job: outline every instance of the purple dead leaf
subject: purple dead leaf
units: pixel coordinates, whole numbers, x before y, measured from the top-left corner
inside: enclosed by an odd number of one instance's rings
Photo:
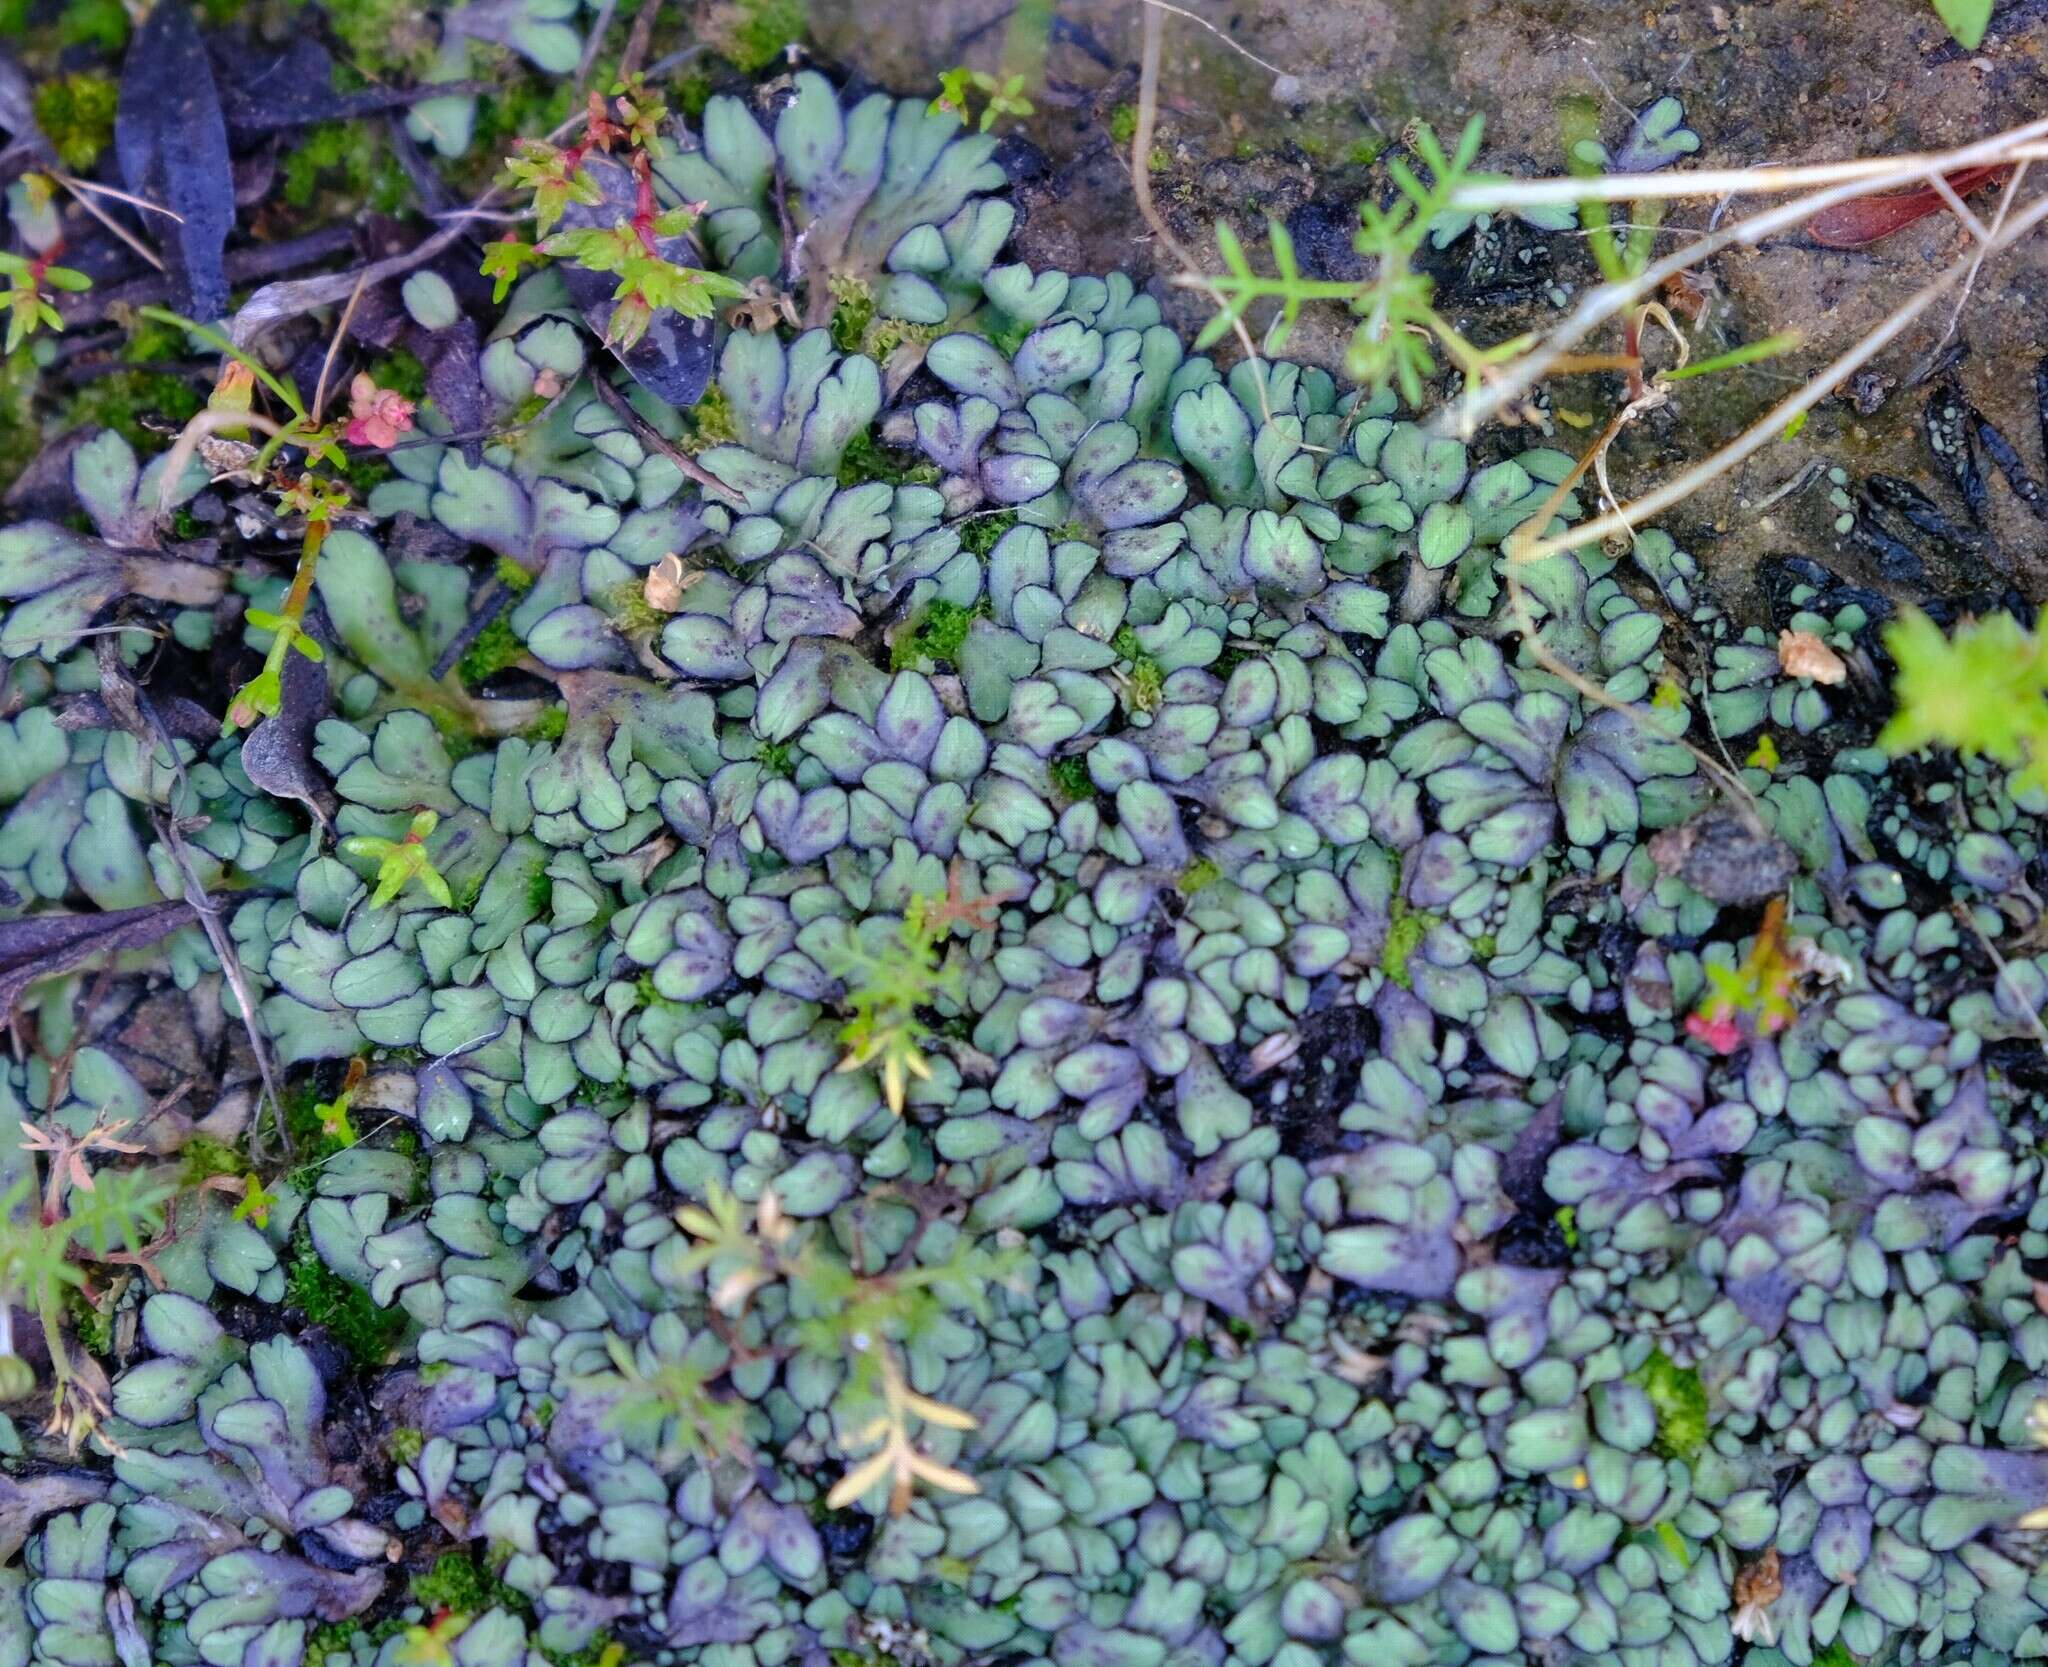
[[[0,1472],[0,1564],[11,1563],[28,1538],[36,1522],[44,1517],[104,1498],[110,1486],[108,1479],[73,1471],[51,1472],[16,1479]]]
[[[255,786],[274,797],[294,799],[307,805],[323,831],[330,830],[335,799],[311,754],[314,729],[328,713],[330,687],[326,668],[295,652],[286,656],[281,682],[281,701],[278,713],[263,720],[245,737],[241,755],[242,769]]]
[[[633,348],[613,353],[635,378],[659,398],[679,408],[691,407],[702,397],[713,368],[714,323],[711,319],[689,320],[669,312],[658,312],[643,338]],[[595,155],[585,158],[584,171],[605,193],[599,205],[571,204],[561,220],[565,228],[609,227],[631,219],[637,208],[637,185],[628,167],[608,157]],[[564,262],[558,269],[590,328],[601,337],[606,336],[615,309],[613,277]],[[701,267],[704,257],[691,237],[681,235],[656,239],[656,252],[663,258],[684,267]]]
[[[22,993],[38,981],[70,971],[95,955],[147,947],[197,918],[190,903],[172,900],[123,910],[80,914],[41,914],[0,923],[0,1016],[10,1012]]]
[[[137,32],[124,62],[115,127],[116,149],[127,190],[178,215],[178,220],[149,217],[183,310],[206,322],[226,314],[230,289],[223,265],[225,243],[234,226],[234,189],[226,126],[206,47],[183,0],[161,0]]]
[[[484,84],[429,82],[406,88],[371,88],[344,94],[333,90],[333,60],[324,46],[310,32],[298,31],[280,51],[240,48],[230,41],[216,40],[214,52],[224,73],[217,86],[227,126],[238,142],[282,129],[334,121],[343,121],[406,107],[426,99],[491,88]]]

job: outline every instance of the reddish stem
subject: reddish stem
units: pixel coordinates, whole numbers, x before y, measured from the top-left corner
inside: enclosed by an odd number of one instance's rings
[[[1814,241],[1824,247],[1850,249],[1866,247],[1948,206],[1946,199],[1936,187],[1927,185],[1892,194],[1854,199],[1822,211],[1809,220],[1807,230]],[[2010,170],[2004,166],[1980,166],[1948,175],[1945,181],[1958,196],[1966,196],[1990,184],[2001,182]]]

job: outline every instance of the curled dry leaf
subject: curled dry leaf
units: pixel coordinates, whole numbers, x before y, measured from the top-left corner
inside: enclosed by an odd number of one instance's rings
[[[679,555],[671,553],[664,556],[647,574],[643,587],[643,595],[648,606],[664,613],[675,613],[680,606],[683,593],[700,575],[685,571]]]
[[[1778,642],[1778,652],[1781,668],[1787,676],[1806,678],[1818,683],[1836,685],[1846,681],[1847,668],[1840,656],[1816,635],[1809,631],[1781,630]]]

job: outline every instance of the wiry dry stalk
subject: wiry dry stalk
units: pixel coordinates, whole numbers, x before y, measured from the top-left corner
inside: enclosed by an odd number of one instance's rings
[[[1932,182],[1967,168],[2029,160],[2048,137],[2048,119],[2041,119],[1949,152],[1794,167],[1681,171],[1650,175],[1608,175],[1529,181],[1474,181],[1452,195],[1457,206],[1495,211],[1586,202],[1809,192],[1706,235],[1628,278],[1596,286],[1538,346],[1444,409],[1434,421],[1435,432],[1466,438],[1556,370],[1559,360],[1595,328],[1655,293],[1669,279],[1725,250],[1799,226],[1823,209],[1885,189]]]
[[[1511,559],[1529,561],[1595,543],[1653,517],[1690,496],[1776,439],[1793,420],[1825,399],[1849,377],[1905,331],[1948,292],[1974,273],[1982,259],[2012,246],[2048,216],[2048,197],[2041,197],[2012,219],[1996,238],[1931,281],[1837,359],[1721,449],[1645,495],[1601,517],[1529,545]]]

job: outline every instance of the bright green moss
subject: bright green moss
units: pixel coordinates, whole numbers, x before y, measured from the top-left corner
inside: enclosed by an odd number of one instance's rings
[[[403,349],[397,349],[368,366],[368,372],[379,387],[392,390],[417,403],[426,397],[426,370],[421,361],[412,353]]]
[[[978,559],[986,559],[1002,536],[1018,523],[1016,512],[1007,510],[996,514],[980,515],[964,520],[957,524],[957,531],[962,549]]]
[[[1668,1457],[1689,1461],[1705,1442],[1708,1426],[1708,1410],[1705,1392],[1698,1370],[1680,1367],[1660,1350],[1653,1354],[1632,1377],[1651,1402],[1658,1418],[1657,1447]]]
[[[413,1599],[431,1612],[441,1610],[467,1615],[478,1615],[496,1606],[520,1611],[531,1607],[527,1598],[465,1552],[448,1552],[437,1559],[430,1571],[411,1577],[410,1589]]]
[[[137,368],[115,370],[83,382],[59,413],[59,426],[66,431],[87,427],[108,428],[118,433],[137,453],[145,455],[163,449],[168,442],[162,428],[178,429],[205,404],[204,394],[176,376]],[[144,418],[153,419],[157,427],[145,426]]]
[[[787,778],[794,773],[794,754],[793,743],[786,742],[766,742],[761,745],[757,755],[757,761],[764,775]]]
[[[497,581],[515,594],[523,594],[530,589],[535,581],[534,575],[512,558],[500,556],[493,570]]]
[[[928,661],[954,665],[967,637],[974,614],[973,610],[937,597],[928,604],[913,628],[899,634],[892,645],[891,664],[894,670],[913,669]]]
[[[187,1188],[196,1188],[206,1180],[219,1176],[246,1173],[247,1162],[232,1145],[205,1135],[193,1135],[185,1140],[178,1150],[181,1184]]]
[[[1183,896],[1194,897],[1214,884],[1221,878],[1221,869],[1212,859],[1200,858],[1190,863],[1182,872],[1176,881],[1176,888]]]
[[[1392,909],[1392,919],[1382,949],[1380,963],[1383,973],[1404,989],[1413,988],[1409,963],[1431,928],[1437,923],[1437,916],[1410,910],[1403,899],[1395,898]]]
[[[1139,114],[1136,106],[1129,103],[1120,103],[1111,110],[1107,124],[1110,137],[1118,146],[1128,146],[1134,138]]]
[[[34,109],[37,123],[56,150],[60,162],[75,174],[89,170],[112,139],[118,93],[116,84],[105,77],[86,73],[76,73],[50,79],[36,91]]]
[[[299,210],[312,207],[325,189],[331,194],[327,207],[336,211],[359,206],[390,215],[408,207],[412,191],[405,172],[370,123],[359,122],[321,124],[313,128],[283,159],[283,194],[288,205]],[[379,377],[380,385],[397,386]]]
[[[808,27],[807,0],[732,0],[713,9],[702,30],[708,39],[742,74],[755,75],[780,61],[789,46],[803,40]]]
[[[1077,755],[1054,760],[1048,768],[1054,788],[1066,802],[1073,803],[1095,797],[1096,790],[1084,758]]]
[[[302,1227],[293,1242],[287,1266],[286,1304],[301,1311],[308,1324],[323,1327],[361,1366],[378,1367],[386,1363],[408,1324],[402,1312],[377,1306],[369,1292],[330,1270]]]
[[[463,684],[471,690],[478,689],[491,677],[517,663],[524,651],[524,646],[511,625],[506,611],[501,610],[472,640],[459,659],[457,669]]]
[[[559,741],[566,731],[568,713],[565,704],[557,703],[546,708],[526,733],[529,740],[550,742]]]
[[[723,390],[714,380],[697,404],[687,414],[695,433],[684,442],[684,449],[693,452],[717,445],[731,443],[737,435],[731,409]]]
[[[935,466],[908,453],[883,445],[869,431],[863,431],[849,444],[843,455],[838,477],[841,486],[854,486],[878,480],[890,485],[915,484],[936,484],[941,475]]]
[[[833,275],[829,280],[829,287],[836,303],[829,326],[834,345],[846,353],[860,352],[875,317],[875,305],[872,292],[868,285],[842,275]]]
[[[417,1460],[424,1448],[424,1436],[420,1429],[408,1426],[402,1426],[391,1431],[385,1442],[386,1450],[396,1463],[409,1464]]]

